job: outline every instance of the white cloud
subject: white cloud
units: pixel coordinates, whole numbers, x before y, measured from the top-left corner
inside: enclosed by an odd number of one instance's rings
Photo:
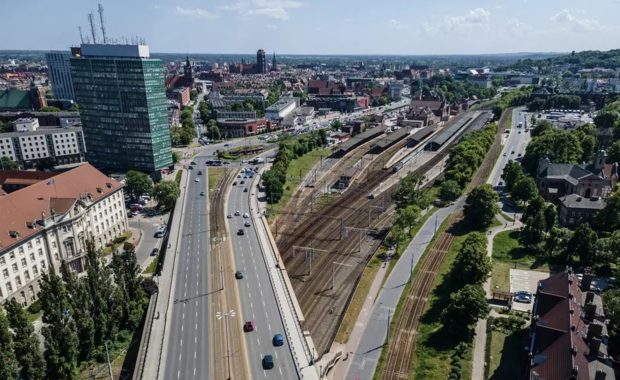
[[[274,25],[269,24],[265,26],[268,28],[272,29],[276,29],[279,28],[275,25]]]
[[[559,12],[551,17],[550,20],[558,24],[563,24],[567,26],[570,31],[577,33],[586,33],[608,29],[595,20],[584,18],[578,18],[573,15],[570,10],[564,9]]]
[[[176,14],[183,16],[185,16],[195,18],[212,19],[219,18],[219,16],[203,9],[198,8],[192,9],[186,8],[182,8],[177,6],[176,9]]]
[[[243,17],[260,16],[284,20],[288,20],[290,16],[286,9],[299,8],[306,4],[303,2],[291,0],[240,0],[229,5],[218,6],[217,8],[219,9],[238,12]]]
[[[242,14],[244,16],[263,16],[277,19],[286,20],[290,18],[289,14],[284,9],[280,8],[265,8],[261,9],[256,9],[244,11]]]
[[[409,27],[408,25],[401,23],[401,22],[394,19],[392,19],[389,21],[389,25],[391,28],[398,29],[405,29]]]
[[[439,26],[435,27],[427,25],[422,27],[428,34],[430,30],[432,32],[439,28],[446,34],[467,34],[471,29],[478,28],[487,28],[491,13],[491,12],[482,8],[476,8],[471,10],[466,14],[462,16],[449,16],[445,17]]]
[[[524,23],[515,18],[513,18],[508,20],[507,19],[506,26],[507,29],[510,34],[516,34],[524,30],[524,29],[527,25]]]

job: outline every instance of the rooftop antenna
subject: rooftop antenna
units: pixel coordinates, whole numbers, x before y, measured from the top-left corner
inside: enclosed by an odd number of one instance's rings
[[[79,26],[79,30],[81,42],[83,44],[85,44],[85,40],[82,32],[82,28],[83,27]]]
[[[106,31],[104,21],[104,16],[103,14],[104,10],[101,4],[98,4],[98,9],[101,27],[102,35],[104,44],[108,44],[107,43]]]
[[[92,12],[88,14],[88,19],[90,26],[94,45],[95,44],[97,44],[96,30],[95,27],[94,19],[94,15]]]

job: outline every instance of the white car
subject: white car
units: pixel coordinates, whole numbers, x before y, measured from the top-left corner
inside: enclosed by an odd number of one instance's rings
[[[229,213],[227,216],[227,218],[233,218],[233,215]]]
[[[248,213],[244,213],[243,216],[243,218],[249,218],[249,214]]]
[[[241,216],[240,211],[235,211],[235,216],[240,216],[240,214]]]
[[[195,178],[195,182],[200,182],[200,179],[199,178]]]

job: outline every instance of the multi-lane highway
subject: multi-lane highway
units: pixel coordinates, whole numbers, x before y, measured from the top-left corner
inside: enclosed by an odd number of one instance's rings
[[[253,215],[257,210],[250,210],[250,198],[255,191],[251,186],[252,178],[245,178],[236,178],[237,185],[232,187],[227,206],[227,214],[232,214],[232,218],[227,219],[231,237],[236,270],[243,272],[243,278],[238,280],[237,286],[242,310],[237,314],[245,321],[251,321],[255,324],[254,331],[244,333],[248,364],[253,379],[273,379],[292,380],[298,378],[289,344],[269,277],[268,270],[260,247]],[[262,358],[266,355],[272,355],[275,365],[273,369],[265,370],[262,366]],[[284,340],[284,346],[275,347],[272,342],[275,334],[281,334]],[[237,235],[240,229],[244,229],[244,235]],[[248,214],[250,218],[243,218],[244,213]],[[234,216],[238,210],[240,215]],[[251,224],[247,228],[246,223]],[[242,186],[241,181],[245,182]],[[247,187],[248,191],[244,192]]]
[[[520,160],[525,153],[525,149],[531,138],[530,132],[525,132],[526,126],[530,129],[531,125],[529,118],[531,114],[526,113],[524,107],[513,110],[513,114],[512,123],[510,131],[505,138],[503,150],[487,182],[493,186],[498,186],[500,182],[504,182],[501,178],[501,176],[503,169],[509,160]],[[518,128],[519,123],[522,123],[522,127]]]
[[[171,295],[173,301],[170,328],[170,333],[167,343],[167,349],[164,379],[168,380],[179,379],[208,379],[210,375],[210,356],[208,330],[209,306],[208,288],[209,272],[207,256],[209,247],[208,234],[207,196],[202,196],[201,191],[206,193],[208,184],[207,173],[203,170],[203,175],[198,175],[199,169],[189,171],[189,179],[187,191],[187,197],[182,215],[183,221],[179,250],[177,254],[177,259],[173,293]],[[204,167],[205,160],[196,158],[199,167]],[[195,178],[199,178],[200,182],[195,182]]]

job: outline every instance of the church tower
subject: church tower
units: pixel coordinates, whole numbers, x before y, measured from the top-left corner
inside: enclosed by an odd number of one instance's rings
[[[188,86],[194,83],[193,69],[188,55],[186,57],[186,63],[184,67],[184,70],[185,82]]]
[[[276,59],[276,55],[274,50],[272,62],[272,67],[271,65],[270,71],[274,72],[278,71],[278,69]]]

